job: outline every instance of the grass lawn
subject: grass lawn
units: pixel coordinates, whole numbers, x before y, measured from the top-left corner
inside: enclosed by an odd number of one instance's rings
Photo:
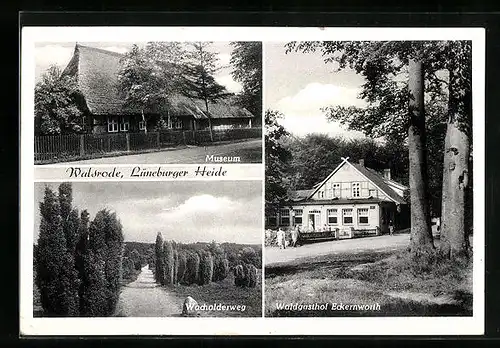
[[[211,305],[220,303],[224,305],[245,305],[245,311],[203,311],[199,316],[214,317],[261,317],[262,309],[261,283],[260,280],[255,288],[243,288],[234,286],[234,276],[231,274],[223,281],[202,286],[195,285],[189,286],[180,285],[170,286],[165,289],[170,293],[184,300],[188,295],[196,300],[199,305],[206,304]]]
[[[302,259],[266,268],[266,284],[265,288],[266,316],[472,316],[472,264],[433,263],[428,269],[417,269],[411,264],[408,252],[404,250],[390,251],[366,251],[355,253],[346,252]],[[288,304],[292,303],[307,304],[328,304],[325,310],[305,310],[277,309],[277,303]],[[332,303],[343,304],[380,305],[376,310],[341,310],[332,310]]]

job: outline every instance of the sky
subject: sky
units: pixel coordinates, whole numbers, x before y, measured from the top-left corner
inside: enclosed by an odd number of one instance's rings
[[[35,78],[38,82],[41,76],[50,66],[54,64],[64,69],[69,62],[73,54],[76,42],[59,43],[59,42],[45,42],[35,44]],[[212,46],[212,50],[218,53],[219,63],[222,68],[216,76],[216,80],[227,88],[231,92],[237,93],[241,91],[241,86],[238,82],[234,81],[231,75],[231,68],[229,65],[230,56],[232,49],[228,42],[214,42]],[[82,45],[99,48],[115,52],[124,53],[130,50],[133,44],[141,46],[147,42],[132,42],[128,43],[120,42],[77,42]]]
[[[337,66],[332,63],[325,64],[320,53],[300,53],[292,52],[285,54],[284,42],[266,42],[264,46],[265,57],[264,62],[265,108],[268,109],[281,111],[285,116],[280,122],[290,133],[301,136],[311,133],[321,133],[336,136],[340,135],[350,138],[358,138],[363,137],[362,132],[348,131],[337,122],[329,122],[321,111],[322,107],[338,105],[364,107],[366,102],[358,98],[364,79],[351,70],[336,71]]]
[[[166,182],[73,182],[73,207],[81,211],[87,208],[91,221],[99,210],[106,208],[117,213],[122,224],[125,241],[133,241],[154,243],[157,233],[161,232],[164,239],[187,243],[201,241],[233,242],[244,244],[260,244],[262,240],[262,181],[186,181],[182,182],[168,181]],[[56,193],[59,183],[35,183],[35,199],[34,244],[38,239],[40,221],[39,202],[43,201],[45,187],[49,185]]]

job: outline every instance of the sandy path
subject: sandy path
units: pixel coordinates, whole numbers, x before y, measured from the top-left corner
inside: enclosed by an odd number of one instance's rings
[[[138,317],[165,317],[180,316],[182,309],[182,301],[170,294],[158,285],[155,282],[152,271],[145,265],[142,269],[136,281],[135,281],[123,287],[117,306],[117,316]]]
[[[324,255],[349,252],[356,253],[366,251],[384,251],[401,249],[409,245],[410,234],[397,234],[393,236],[386,235],[382,236],[369,237],[323,242],[308,244],[295,248],[280,249],[276,247],[266,247],[264,251],[265,265],[272,265],[272,264],[289,262],[297,259]]]

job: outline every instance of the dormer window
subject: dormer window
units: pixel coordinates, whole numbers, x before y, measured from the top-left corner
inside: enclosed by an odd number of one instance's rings
[[[358,198],[359,196],[360,198],[360,183],[358,182],[354,182],[356,183],[352,183],[352,197]]]

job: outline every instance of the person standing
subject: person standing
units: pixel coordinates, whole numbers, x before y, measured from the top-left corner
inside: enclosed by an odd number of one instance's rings
[[[389,231],[391,236],[393,236],[394,230],[394,225],[392,219],[389,222]]]
[[[291,232],[292,242],[292,246],[295,247],[297,243],[299,234],[299,225],[297,225]]]

